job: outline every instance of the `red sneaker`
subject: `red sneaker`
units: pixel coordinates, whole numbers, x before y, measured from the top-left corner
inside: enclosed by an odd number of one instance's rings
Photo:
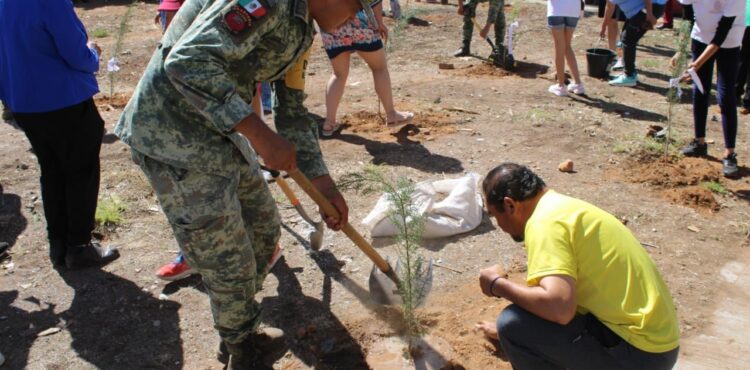
[[[277,245],[275,250],[272,256],[270,261],[265,270],[266,274],[268,274],[278,261],[282,255],[282,253],[281,253],[283,249],[280,244],[280,241]]]
[[[174,281],[182,279],[187,277],[193,274],[194,272],[193,268],[187,264],[184,258],[179,258],[175,261],[170,263],[163,266],[157,271],[156,276],[163,280],[170,281]]]

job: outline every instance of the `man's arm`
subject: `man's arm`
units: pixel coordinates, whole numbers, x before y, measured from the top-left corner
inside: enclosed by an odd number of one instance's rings
[[[274,121],[279,134],[294,144],[297,150],[296,164],[318,189],[334,206],[340,212],[340,217],[336,218],[328,215],[323,217],[329,227],[338,231],[348,220],[348,208],[346,203],[329,174],[317,138],[317,123],[309,116],[307,108],[303,105],[305,96],[304,90],[307,59],[309,55],[308,49],[287,73],[283,80],[273,82],[275,99],[274,104]]]
[[[575,316],[577,307],[575,297],[575,281],[572,277],[565,275],[551,275],[543,277],[537,286],[530,287],[514,283],[507,279],[497,266],[494,266],[483,270],[480,274],[480,285],[485,295],[505,298],[526,310],[544,319],[564,325],[568,324]]]
[[[53,40],[60,54],[70,68],[80,71],[89,73],[93,73],[99,70],[99,56],[97,51],[87,46],[88,38],[84,26],[78,18],[70,1],[53,1],[45,2],[46,7],[43,14],[45,26]]]

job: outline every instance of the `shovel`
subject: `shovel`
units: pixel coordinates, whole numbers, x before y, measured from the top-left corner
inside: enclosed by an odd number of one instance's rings
[[[311,249],[315,251],[319,251],[322,245],[325,227],[323,221],[314,222],[302,206],[299,200],[293,192],[286,181],[280,175],[279,171],[273,170],[262,166],[262,169],[270,174],[294,207],[302,218],[304,220],[316,229],[309,234],[309,240]]]
[[[501,52],[495,45],[488,36],[484,38],[491,47],[492,48],[492,52],[490,60],[495,66],[504,68],[509,69],[514,65],[514,61],[512,59],[512,55],[501,55]],[[477,21],[475,17],[472,17],[472,22],[479,33],[481,33],[482,28]]]
[[[369,284],[371,296],[376,302],[389,305],[398,304],[402,301],[399,295],[401,284],[397,271],[392,268],[388,260],[383,259],[380,254],[347,222],[341,229],[375,265],[369,279]],[[338,217],[339,214],[337,210],[297,168],[288,174],[313,200],[326,214]],[[421,289],[417,293],[416,305],[423,303],[432,286],[432,261],[430,261],[425,275],[422,279]],[[397,263],[397,270],[401,265]]]

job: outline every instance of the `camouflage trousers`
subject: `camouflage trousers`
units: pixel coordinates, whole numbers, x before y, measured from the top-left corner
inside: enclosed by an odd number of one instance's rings
[[[463,34],[463,44],[470,44],[475,26],[473,25],[472,18],[476,17],[476,9],[478,4],[464,5]],[[495,17],[494,22],[495,45],[500,46],[504,44],[505,32],[506,28],[505,21],[504,4],[505,0],[499,0],[499,8]],[[478,20],[480,27],[483,27],[484,23]]]
[[[280,219],[276,205],[257,162],[249,164],[237,149],[233,159],[237,166],[230,177],[190,169],[176,168],[133,151],[133,159],[142,168],[153,188],[189,265],[202,275],[208,294],[215,326],[223,340],[229,343],[239,343],[255,330],[260,322],[260,307],[253,297],[261,288],[266,275],[266,269],[280,236]]]

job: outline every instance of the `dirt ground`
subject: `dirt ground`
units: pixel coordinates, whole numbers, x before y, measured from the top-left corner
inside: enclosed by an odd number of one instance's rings
[[[588,96],[557,99],[546,91],[553,78],[551,39],[546,28],[544,2],[515,2],[506,8],[507,15],[517,6],[520,25],[515,43],[516,71],[511,73],[487,66],[479,57],[453,58],[451,54],[459,44],[461,21],[453,1],[450,5],[401,2],[406,14],[432,22],[428,27],[390,23],[389,64],[397,107],[417,113],[413,124],[395,133],[388,130],[379,116],[370,72],[361,59],[355,57],[339,115],[345,129],[320,143],[334,179],[370,163],[385,165],[389,171],[416,181],[457,177],[472,171],[482,175],[502,161],[515,161],[531,166],[555,190],[589,201],[616,215],[633,231],[656,262],[674,295],[683,339],[698,337],[711,325],[720,290],[719,268],[746,251],[748,243],[750,188],[748,117],[741,115],[737,145],[743,177],[730,181],[720,176],[721,127],[719,114],[711,107],[708,132],[711,160],[663,158],[661,143],[645,138],[649,126],[666,121],[667,61],[674,51],[675,35],[670,31],[649,31],[638,50],[640,84],[634,88],[615,88],[586,75],[585,49],[595,44],[600,20],[588,9],[576,32],[574,46]],[[102,92],[96,98],[107,129],[102,152],[101,198],[116,196],[126,202],[125,220],[119,227],[100,230],[106,242],[119,246],[123,257],[104,268],[58,274],[47,260],[44,219],[38,183],[39,167],[22,132],[0,123],[0,183],[4,189],[0,211],[0,240],[11,243],[10,258],[0,264],[0,351],[6,358],[5,369],[58,369],[210,369],[222,367],[214,358],[219,339],[213,328],[207,297],[197,276],[167,285],[154,277],[155,269],[174,258],[178,248],[150,187],[140,170],[131,162],[128,149],[111,132],[161,35],[152,22],[157,1],[137,3],[120,54],[113,99],[109,99],[110,80],[104,70],[98,75]],[[477,285],[478,270],[490,264],[503,263],[517,282],[524,280],[525,254],[521,245],[514,243],[487,218],[472,232],[448,238],[425,240],[423,253],[441,264],[434,271],[434,288],[421,315],[435,359],[409,364],[381,344],[400,335],[399,312],[372,304],[366,288],[371,264],[343,235],[327,232],[324,251],[313,253],[304,239],[309,230],[276,187],[272,186],[284,223],[282,243],[286,251],[257,297],[264,309],[264,323],[284,329],[289,335],[290,350],[274,362],[277,369],[440,368],[511,369],[473,329],[478,320],[493,320],[508,302],[482,297]],[[104,51],[103,59],[110,59],[120,21],[130,1],[91,0],[76,11]],[[308,68],[306,107],[319,118],[325,114],[324,90],[332,69],[317,39]],[[688,96],[675,109],[673,150],[692,136],[692,117]],[[370,211],[379,195],[346,194],[352,223],[369,238],[359,221]],[[372,242],[382,255],[396,256],[393,240],[376,239]],[[489,47],[475,35],[472,49],[478,56],[489,56]],[[575,161],[575,173],[561,173],[556,168],[564,158]],[[439,63],[452,63],[455,69],[438,69]],[[301,197],[306,208],[314,209],[307,197]],[[486,6],[480,6],[479,20],[486,14]]]

